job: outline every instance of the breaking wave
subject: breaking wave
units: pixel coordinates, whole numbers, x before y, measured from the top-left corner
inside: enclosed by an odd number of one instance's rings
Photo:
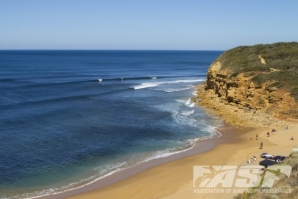
[[[134,86],[132,87],[137,90],[138,89],[142,89],[152,87],[154,87],[165,84],[173,84],[182,83],[186,83],[201,82],[206,80],[203,79],[198,79],[194,80],[176,80],[172,81],[156,82],[149,82],[141,83],[140,85]]]

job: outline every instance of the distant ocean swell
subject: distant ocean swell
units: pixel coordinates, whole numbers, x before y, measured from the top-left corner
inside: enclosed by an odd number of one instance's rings
[[[204,81],[206,72],[209,65],[221,52],[197,51],[65,51],[8,51],[0,55],[1,62],[0,87],[1,91],[0,100],[0,137],[2,144],[0,152],[0,198],[29,198],[58,193],[84,186],[123,170],[154,159],[168,156],[190,150],[197,141],[221,136],[216,127],[221,126],[221,119],[207,115],[196,105],[192,98],[196,95],[195,85]]]
[[[129,77],[121,78],[123,77],[115,78],[106,78],[92,79],[94,80],[87,79],[76,81],[66,81],[63,79],[55,80],[50,83],[42,83],[33,81],[30,79],[23,78],[15,79],[0,79],[0,83],[1,82],[3,87],[6,87],[5,83],[9,83],[9,87],[30,88],[34,88],[46,86],[65,85],[78,84],[94,82],[101,82],[99,83],[118,81],[141,80],[153,80],[160,79],[173,78],[186,77],[184,76],[176,76],[178,77],[172,76],[162,76],[156,77],[158,76],[152,77]],[[198,79],[196,80],[177,80],[173,81],[157,82],[150,83],[146,82],[141,85],[135,86],[132,88],[136,89],[140,89],[148,87],[153,87],[162,84],[167,84],[189,82],[195,82],[206,81],[203,79]],[[18,84],[10,84],[13,83],[19,83],[21,82],[26,85],[19,86],[21,85]],[[193,77],[195,76],[190,76]]]

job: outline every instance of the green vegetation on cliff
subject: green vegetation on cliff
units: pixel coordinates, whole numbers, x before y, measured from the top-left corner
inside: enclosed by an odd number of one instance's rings
[[[251,76],[251,81],[253,81],[256,85],[260,85],[266,82],[269,84],[268,87],[282,88],[291,93],[291,96],[295,98],[296,101],[298,101],[298,43],[296,42],[284,43],[286,42],[280,42],[282,43],[266,44],[267,45],[262,44],[251,46],[240,46],[227,51],[222,54],[216,61],[220,61],[222,65],[220,70],[229,70],[230,72],[229,76],[232,77],[236,76],[241,73],[245,73],[246,76]]]

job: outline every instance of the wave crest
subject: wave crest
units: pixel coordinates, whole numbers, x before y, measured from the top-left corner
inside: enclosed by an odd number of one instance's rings
[[[137,90],[137,89],[141,89],[145,88],[154,87],[164,84],[170,84],[185,83],[191,83],[195,82],[206,81],[203,79],[198,79],[194,80],[176,80],[172,81],[158,82],[151,82],[153,83],[149,82],[141,83],[140,85],[134,86],[132,87]]]

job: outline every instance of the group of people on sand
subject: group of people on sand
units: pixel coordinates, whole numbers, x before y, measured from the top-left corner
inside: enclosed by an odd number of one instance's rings
[[[267,135],[268,138],[270,136],[270,132],[268,130]],[[271,131],[272,133],[277,131],[275,130],[277,129],[272,129]],[[257,133],[255,139],[258,140],[258,135]],[[250,135],[250,140],[252,140],[252,137]]]
[[[256,134],[256,140],[258,140],[258,134]],[[250,140],[252,140],[252,137],[250,135]]]
[[[256,140],[258,140],[258,134],[256,134]],[[250,135],[250,140],[252,140],[252,137]]]
[[[261,142],[260,144],[260,148],[261,150],[263,146],[263,142]],[[256,134],[256,140],[258,140],[258,134]],[[250,140],[252,140],[252,137],[250,135]],[[267,132],[267,134],[268,134],[268,133]]]
[[[263,142],[260,143],[260,148],[258,149],[262,149],[263,147]],[[268,138],[270,136],[270,132],[268,130],[267,135]],[[272,132],[276,132],[276,129],[272,129],[271,133]],[[257,133],[255,139],[258,140],[258,135]],[[293,136],[291,136],[290,140],[294,140]],[[252,140],[252,138],[250,135],[250,140]],[[285,128],[288,129],[288,126]],[[249,161],[248,163],[250,163]]]
[[[253,158],[248,159],[247,163],[250,164],[252,162],[257,160],[255,156],[251,157]]]

